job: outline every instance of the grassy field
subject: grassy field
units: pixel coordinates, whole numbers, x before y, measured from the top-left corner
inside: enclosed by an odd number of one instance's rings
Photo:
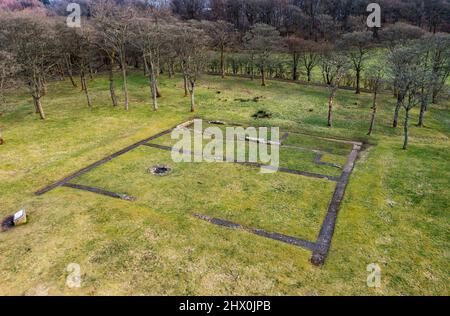
[[[266,229],[314,239],[317,234],[333,189],[330,182],[285,174],[262,178],[252,169],[232,164],[178,164],[169,177],[153,178],[145,172],[148,167],[163,162],[170,164],[170,153],[142,146],[73,181],[139,196],[136,202],[123,201],[68,188],[60,188],[38,197],[32,192],[120,149],[191,118],[188,98],[183,98],[182,78],[169,79],[163,76],[160,80],[162,95],[159,112],[152,113],[147,80],[138,72],[130,76],[130,111],[110,107],[107,77],[100,75],[90,83],[94,107],[88,108],[82,93],[67,82],[52,82],[43,103],[48,119],[42,122],[34,113],[29,95],[20,90],[10,94],[6,105],[0,107],[0,126],[6,143],[0,147],[0,218],[23,208],[29,213],[29,224],[0,234],[0,294],[100,295],[113,294],[219,295],[223,294],[270,295],[324,295],[328,294],[385,295],[449,294],[450,224],[449,208],[450,168],[448,164],[450,124],[449,102],[433,105],[427,113],[425,129],[412,126],[409,151],[402,151],[402,128],[390,128],[395,100],[389,94],[380,97],[377,123],[373,137],[366,136],[370,114],[371,97],[368,93],[358,96],[349,91],[339,91],[336,102],[334,128],[326,128],[327,89],[271,81],[264,89],[257,80],[203,77],[198,88],[198,117],[216,119],[256,126],[276,126],[300,135],[287,139],[290,144],[331,151],[323,160],[342,163],[343,150],[309,135],[333,137],[364,141],[365,145],[350,180],[338,219],[331,249],[325,265],[319,269],[311,264],[309,251],[243,232],[215,226],[190,216],[197,211]],[[280,164],[333,174],[334,168],[311,165],[311,155],[285,152]],[[66,288],[67,265],[72,262],[81,265],[82,287],[77,289]],[[368,288],[366,266],[375,262],[382,268],[381,288]],[[251,117],[258,109],[273,113],[272,119],[255,120]],[[411,121],[418,120],[416,108]],[[170,144],[167,138],[158,142]]]

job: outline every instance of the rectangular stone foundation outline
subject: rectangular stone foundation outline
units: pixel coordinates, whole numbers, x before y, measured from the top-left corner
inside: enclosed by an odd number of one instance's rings
[[[343,168],[343,172],[339,178],[318,174],[284,168],[279,168],[278,171],[317,178],[321,178],[337,182],[327,213],[323,222],[318,236],[316,242],[308,241],[277,233],[272,233],[259,229],[252,228],[228,221],[199,214],[192,214],[196,217],[213,224],[246,231],[257,235],[304,248],[313,252],[311,262],[315,265],[323,265],[329,252],[335,228],[336,221],[339,209],[351,174],[355,165],[356,160],[363,144],[358,142],[322,137],[300,133],[286,132],[283,136],[283,142],[291,134],[296,134],[319,138],[343,143],[352,144],[353,148],[347,159],[346,165]],[[140,146],[147,146],[159,149],[173,151],[171,147],[148,143],[170,133],[176,128],[182,127],[187,128],[194,122],[190,120],[133,144],[97,161],[78,171],[35,192],[35,195],[39,196],[61,186],[76,189],[82,190],[128,201],[133,201],[137,198],[123,194],[112,192],[99,188],[70,183],[70,181],[113,159],[122,155]],[[272,167],[256,163],[232,161],[238,164],[266,168]],[[317,155],[315,163],[320,162],[321,156]],[[321,154],[318,150],[315,154]]]

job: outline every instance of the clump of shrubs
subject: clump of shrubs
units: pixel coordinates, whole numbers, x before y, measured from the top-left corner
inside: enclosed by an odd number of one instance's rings
[[[251,116],[255,119],[268,119],[272,118],[272,113],[269,112],[265,110],[259,110],[254,114]]]
[[[261,96],[257,96],[249,99],[239,98],[236,99],[234,100],[242,103],[250,102],[254,102],[256,103],[260,101],[263,97]]]

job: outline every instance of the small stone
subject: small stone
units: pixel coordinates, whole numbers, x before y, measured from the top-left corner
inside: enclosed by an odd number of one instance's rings
[[[325,259],[324,255],[315,252],[311,258],[311,263],[316,266],[323,266]]]
[[[190,120],[188,121],[183,123],[177,126],[176,129],[181,129],[186,128],[195,122],[193,121],[195,120]]]
[[[210,121],[207,123],[214,125],[223,125],[227,124],[223,121],[215,120],[211,121]]]
[[[392,200],[388,199],[387,202],[387,203],[391,208],[395,206],[396,204],[396,202]]]
[[[270,141],[272,140],[267,140],[260,138],[256,138],[248,136],[247,137],[246,135],[245,140],[251,141],[249,142],[254,142],[266,144],[278,146],[282,145],[281,144],[280,142]]]
[[[24,211],[23,209],[18,212],[14,214],[14,220],[13,218],[14,226],[19,226],[27,223],[27,216],[25,210]]]

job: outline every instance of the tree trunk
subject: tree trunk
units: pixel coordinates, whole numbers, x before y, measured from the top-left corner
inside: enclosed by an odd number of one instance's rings
[[[40,78],[40,81],[39,81],[41,88],[42,94],[41,92],[42,96],[45,96],[46,95],[48,91],[47,86],[47,82],[46,84],[45,78]]]
[[[81,74],[81,76],[84,88],[84,90],[88,106],[91,107],[92,107],[91,97],[90,96],[88,88],[86,81],[86,77],[84,72],[82,69]]]
[[[111,56],[110,61],[110,71],[109,73],[110,93],[113,107],[115,107],[118,105],[117,98],[115,91],[114,74],[114,60]]]
[[[408,142],[409,134],[408,135],[409,129],[409,109],[406,109],[405,114],[404,131],[404,141],[403,150],[406,150],[408,146]]]
[[[81,87],[81,91],[84,91],[85,89],[85,83],[83,79],[83,77],[80,73],[80,79]]]
[[[64,81],[65,77],[65,73],[64,71],[63,64],[62,66],[59,62],[57,65],[57,69],[59,73],[60,77],[60,81]]]
[[[156,72],[154,77],[155,79],[155,89],[157,98],[161,98],[162,96],[162,95],[158,87],[157,81],[157,77]]]
[[[420,127],[424,127],[424,116],[425,110],[423,104],[420,109],[419,120],[417,126]]]
[[[125,58],[123,55],[121,58],[121,64],[123,80],[124,98],[124,106],[125,110],[128,110],[129,108],[128,85],[127,87],[127,74],[126,67],[127,67]]]
[[[439,93],[439,89],[434,88],[432,92],[432,104],[436,104],[437,102],[437,98]]]
[[[372,113],[370,125],[368,133],[369,137],[372,134],[375,122],[375,120],[377,109],[376,98],[377,100],[377,92],[375,88],[373,99]]]
[[[184,96],[187,97],[188,95],[188,85],[187,78],[184,74],[183,78],[184,80]]]
[[[144,59],[143,64],[144,62],[143,73],[144,77],[147,77],[148,75],[148,65],[146,68],[145,63],[146,65],[145,57],[143,57]]]
[[[5,73],[6,71],[3,67],[2,72],[2,76],[0,78],[0,104],[2,104],[6,102],[4,92],[3,90],[5,78],[6,77]]]
[[[33,97],[33,102],[35,109],[35,114],[39,114],[39,110],[38,105],[36,101],[36,98]]]
[[[419,119],[417,126],[422,127],[424,127],[424,120],[425,112],[427,107],[426,100],[422,99],[420,110]]]
[[[356,71],[356,94],[360,94],[361,92],[360,84],[361,78],[361,71],[362,70],[358,69]]]
[[[157,97],[157,91],[158,91],[156,79],[154,75],[152,75],[152,80],[151,85],[152,83],[152,97],[153,107],[153,111],[157,111],[158,110]]]
[[[309,67],[307,70],[307,81],[310,82],[311,82],[311,78],[312,80],[311,75],[311,70]]]
[[[398,121],[399,113],[401,106],[402,102],[402,98],[400,94],[398,92],[397,97],[397,102],[394,115],[393,123],[393,127],[396,128],[398,125]]]
[[[378,40],[379,38],[379,32],[377,27],[374,27],[373,30],[372,36],[373,34],[373,39]]]
[[[68,73],[68,74],[71,82],[73,86],[73,87],[77,87],[77,85],[74,80],[73,76],[72,67],[70,61],[70,57],[66,56],[65,58],[66,62],[66,65]]]
[[[93,77],[93,70],[92,65],[90,62],[88,66],[89,68],[88,67],[89,73],[89,77],[92,81]]]
[[[335,95],[337,88],[333,88],[329,98],[328,111],[327,125],[328,127],[332,127],[332,117],[333,103]]]
[[[150,69],[149,69],[147,60],[144,56],[144,66],[148,75],[149,80],[152,99],[152,105],[153,111],[157,111],[158,110],[157,99],[157,85],[156,80],[155,69],[154,65],[152,61],[150,61]]]
[[[195,83],[191,82],[191,88],[189,89],[191,100],[191,110],[189,111],[194,112],[195,112]]]
[[[37,112],[39,113],[41,119],[44,120],[46,119],[45,114],[40,100],[40,96],[33,95],[34,104],[35,104]]]
[[[36,112],[37,113],[39,114],[41,119],[45,120],[45,114],[40,100],[42,95],[42,81],[39,74],[38,73],[34,68],[33,71],[33,77],[31,81],[30,82],[30,86],[32,93],[33,100]]]
[[[262,87],[266,86],[265,75],[265,70],[263,66],[261,69],[261,86],[264,86]]]
[[[168,67],[168,71],[169,79],[171,79],[173,77],[174,73],[173,63],[171,62],[170,61]]]
[[[294,52],[293,57],[292,73],[292,77],[293,81],[297,81],[298,79],[298,66],[296,54]]]
[[[254,56],[252,53],[251,58],[251,65],[250,69],[251,73],[251,80],[254,80],[255,77],[254,72]]]
[[[221,50],[220,62],[221,68],[221,77],[224,78],[225,78],[225,71],[224,54],[224,48],[222,45]]]

